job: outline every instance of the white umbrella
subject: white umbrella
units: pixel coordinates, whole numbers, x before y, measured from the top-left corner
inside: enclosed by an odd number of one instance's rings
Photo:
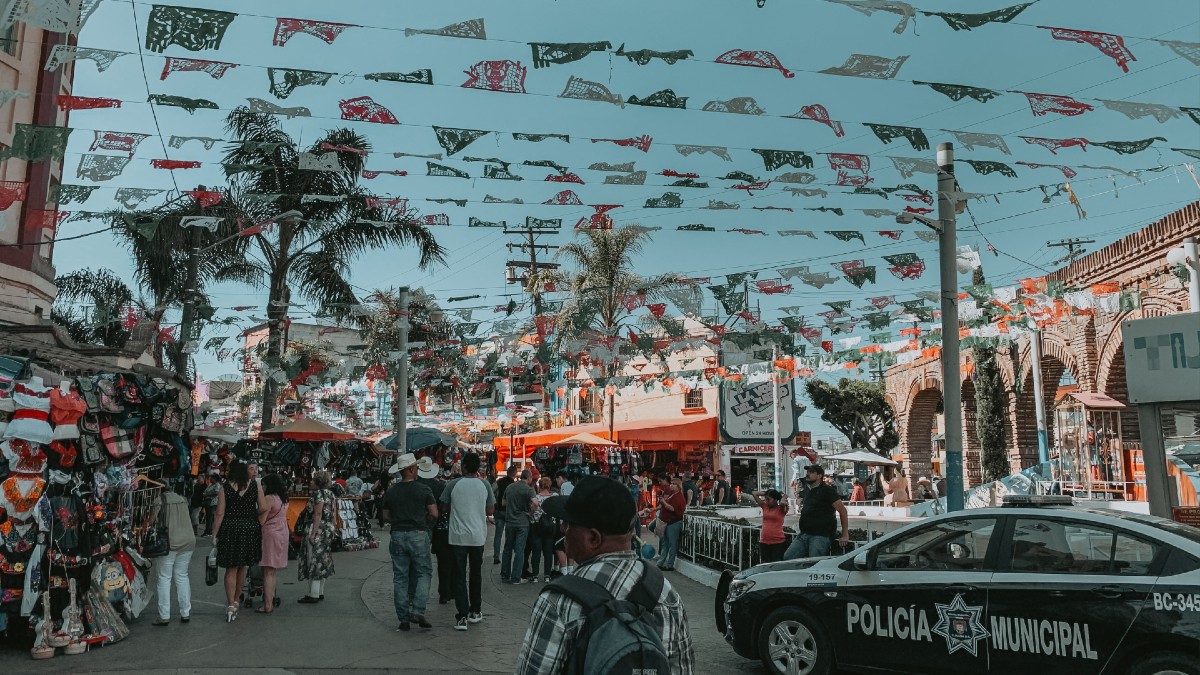
[[[824,459],[863,463],[869,465],[874,465],[897,466],[898,463],[886,457],[871,452],[859,450],[855,451],[826,456]]]

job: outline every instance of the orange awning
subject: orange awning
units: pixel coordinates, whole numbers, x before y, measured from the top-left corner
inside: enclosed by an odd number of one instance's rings
[[[718,440],[717,420],[716,416],[698,417],[657,418],[619,422],[614,427],[615,439],[619,442],[629,441],[646,442],[702,442]]]
[[[585,424],[551,429],[516,435],[515,443],[518,447],[535,448],[553,444],[580,433],[590,433],[608,439],[608,426],[598,423]],[[493,445],[497,450],[509,448],[509,437],[505,435],[498,435],[493,440]]]

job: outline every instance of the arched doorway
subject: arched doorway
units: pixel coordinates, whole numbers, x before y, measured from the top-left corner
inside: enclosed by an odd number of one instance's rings
[[[936,383],[917,390],[910,400],[906,423],[902,431],[904,435],[904,449],[907,456],[907,474],[914,480],[922,475],[932,477],[933,471],[934,445],[933,436],[936,431],[935,423],[936,417],[942,405],[942,394]]]

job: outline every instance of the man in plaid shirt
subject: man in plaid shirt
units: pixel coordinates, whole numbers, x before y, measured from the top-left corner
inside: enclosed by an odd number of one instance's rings
[[[567,555],[571,559],[581,561],[572,573],[603,585],[618,599],[626,598],[640,580],[645,564],[630,547],[636,508],[628,490],[618,482],[607,478],[594,476],[585,478],[577,484],[569,497],[549,497],[542,505],[543,510],[560,521]],[[557,675],[564,672],[585,623],[581,605],[557,592],[543,592],[533,607],[530,623],[518,656],[515,675]],[[695,658],[685,611],[679,596],[666,579],[650,621],[659,633],[674,675],[693,675]]]

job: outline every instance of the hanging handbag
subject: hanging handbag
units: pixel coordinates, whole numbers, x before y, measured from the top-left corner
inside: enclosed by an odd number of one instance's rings
[[[215,547],[211,551],[206,558],[205,569],[205,582],[207,586],[212,586],[216,585],[218,578],[217,551]]]

